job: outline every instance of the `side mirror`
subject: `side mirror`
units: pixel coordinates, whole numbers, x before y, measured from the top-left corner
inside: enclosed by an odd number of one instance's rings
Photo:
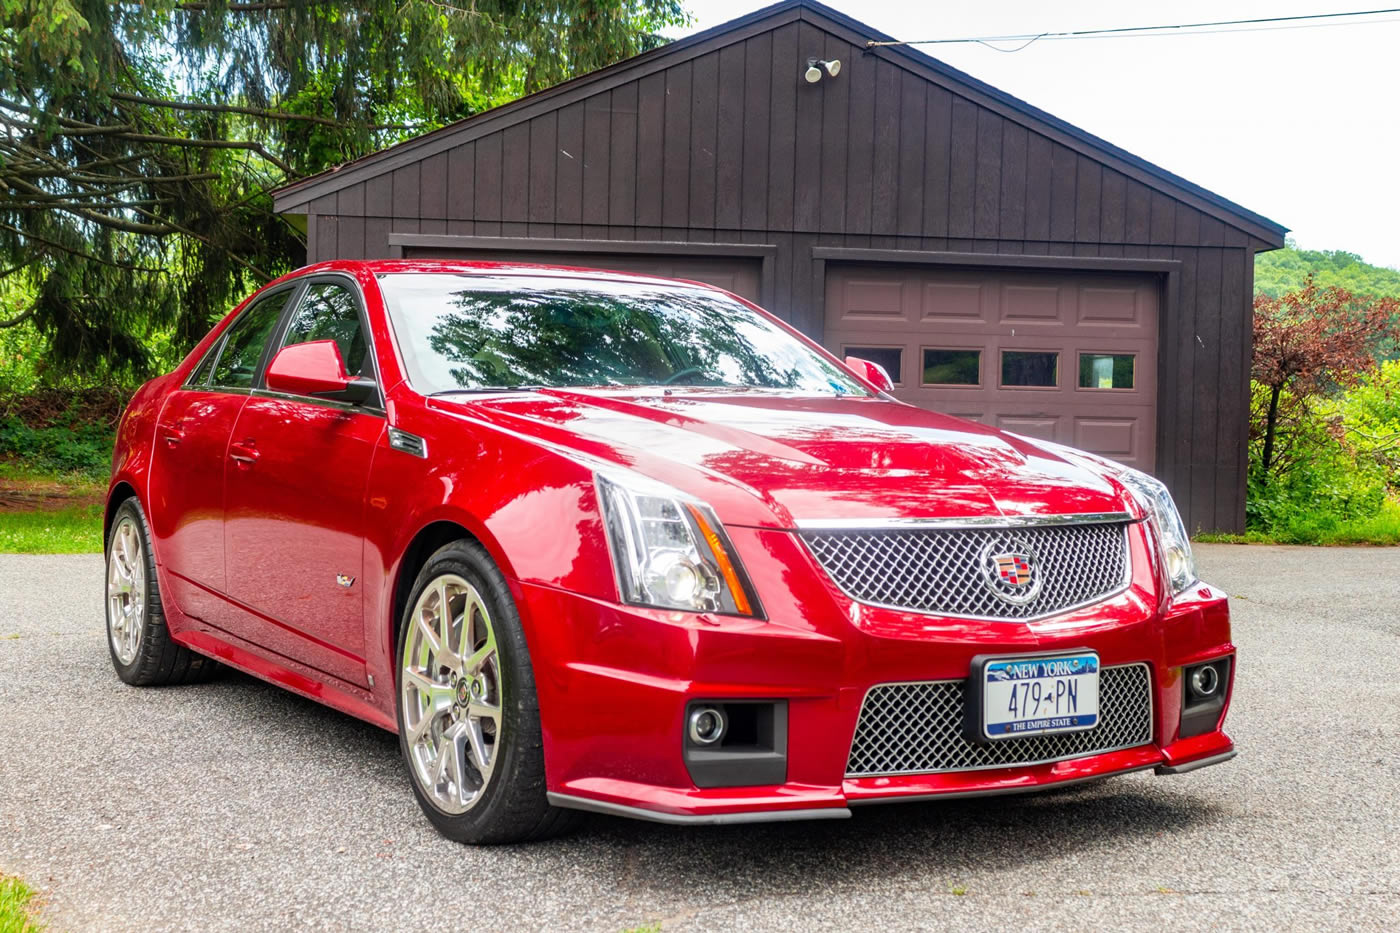
[[[885,369],[881,365],[858,357],[848,356],[844,359],[845,365],[878,389],[883,392],[889,392],[893,390],[893,383]]]
[[[374,396],[376,385],[372,379],[352,379],[347,372],[337,345],[333,340],[326,339],[287,346],[278,351],[268,368],[265,380],[268,389],[289,394],[310,396],[359,404],[369,400]]]

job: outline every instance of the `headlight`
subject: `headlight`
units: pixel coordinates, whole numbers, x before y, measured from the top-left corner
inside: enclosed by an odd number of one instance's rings
[[[1048,441],[1015,435],[1032,444],[1047,449],[1072,462],[1076,462],[1097,473],[1115,477],[1125,485],[1147,512],[1162,551],[1174,595],[1181,593],[1197,579],[1188,534],[1169,491],[1164,484],[1152,476],[1101,456]]]
[[[597,485],[609,544],[623,600],[638,605],[749,616],[758,616],[757,599],[727,536],[710,507],[658,483],[652,483],[639,477],[606,477],[598,474]]]
[[[1124,483],[1148,511],[1160,542],[1174,594],[1179,594],[1196,580],[1194,562],[1186,529],[1167,487],[1152,476],[1130,468],[1119,466],[1116,472],[1117,478]]]

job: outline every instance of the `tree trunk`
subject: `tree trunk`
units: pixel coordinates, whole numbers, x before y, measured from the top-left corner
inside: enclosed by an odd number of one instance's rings
[[[1262,456],[1262,470],[1260,478],[1261,485],[1267,485],[1272,464],[1279,404],[1282,389],[1282,385],[1276,385],[1271,388],[1271,394],[1266,423],[1266,428]]]

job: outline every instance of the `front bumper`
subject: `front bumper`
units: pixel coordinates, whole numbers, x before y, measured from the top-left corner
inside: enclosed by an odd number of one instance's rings
[[[847,816],[852,804],[1027,792],[1137,771],[1180,773],[1233,757],[1234,743],[1222,729],[1232,681],[1215,730],[1180,739],[1184,666],[1233,654],[1226,598],[1205,584],[1197,584],[1169,603],[1159,602],[1157,571],[1141,525],[1130,533],[1133,578],[1127,590],[1099,604],[1038,622],[1016,623],[947,619],[856,604],[833,586],[795,534],[731,527],[732,538],[759,589],[770,618],[758,621],[622,606],[539,585],[516,584],[531,651],[544,730],[548,791],[554,804],[668,822],[743,822]],[[1146,665],[1151,699],[1151,739],[1137,746],[1041,763],[911,774],[847,775],[853,737],[867,692],[879,684],[966,679],[974,655],[1034,653],[1085,648],[1097,651],[1104,666]],[[699,700],[766,700],[786,703],[786,781],[754,786],[697,787],[684,761],[684,726],[687,704]]]

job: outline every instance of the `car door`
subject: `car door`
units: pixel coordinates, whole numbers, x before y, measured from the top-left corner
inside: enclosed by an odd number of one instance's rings
[[[282,288],[260,297],[241,313],[209,351],[184,384],[169,396],[156,422],[147,505],[148,518],[173,599],[183,612],[217,626],[227,616],[225,602],[218,596],[226,590],[223,519],[224,468],[231,431],[252,387],[253,377],[294,288]]]
[[[246,622],[257,630],[253,640],[265,647],[335,677],[361,685],[365,684],[365,635],[362,572],[366,486],[375,449],[387,427],[378,399],[364,406],[280,393],[257,387],[241,410],[232,433],[225,475],[224,536],[229,594],[253,613]],[[351,375],[375,376],[374,356],[357,287],[345,276],[312,278],[287,318],[277,348],[315,340],[334,339]]]

